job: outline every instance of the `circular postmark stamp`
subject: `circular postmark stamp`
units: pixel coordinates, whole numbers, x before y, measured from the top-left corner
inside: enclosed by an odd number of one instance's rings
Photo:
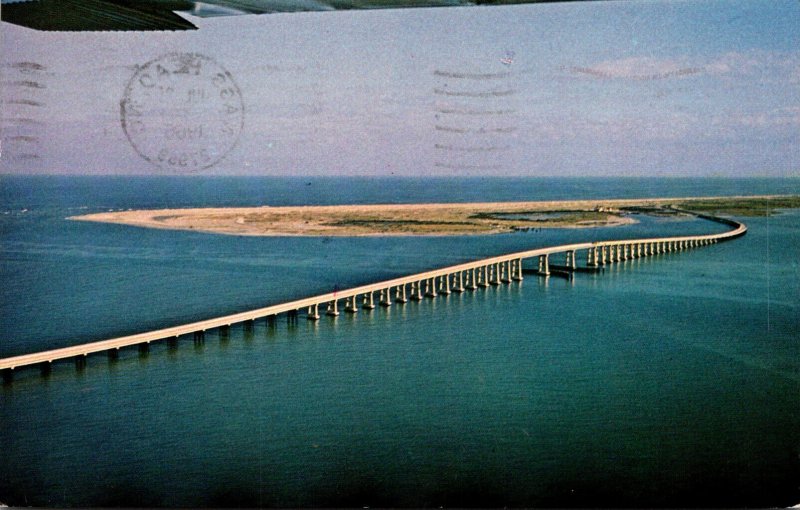
[[[121,104],[121,125],[130,143],[142,158],[163,169],[184,172],[198,171],[213,166],[223,159],[235,146],[243,127],[244,105],[241,93],[230,73],[209,57],[195,53],[169,53],[139,67],[127,85]]]

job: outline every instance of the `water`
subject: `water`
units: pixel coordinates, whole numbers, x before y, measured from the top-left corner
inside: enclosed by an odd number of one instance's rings
[[[598,275],[579,274],[574,280],[528,278],[521,283],[314,322],[279,320],[273,329],[259,321],[251,332],[234,325],[226,338],[209,331],[204,343],[154,344],[147,354],[125,349],[116,362],[94,355],[81,372],[65,361],[44,378],[35,370],[22,371],[0,391],[0,502],[53,506],[493,506],[500,505],[577,506],[779,506],[800,503],[800,348],[798,341],[800,211],[765,218],[746,218],[749,234],[737,240],[687,252],[627,262]],[[549,230],[492,236],[420,238],[255,238],[166,231],[65,221],[69,215],[106,210],[151,207],[561,199],[800,192],[800,180],[571,179],[370,179],[1,177],[0,226],[0,357],[199,319],[509,251],[580,240],[719,231],[722,226],[691,219],[642,217],[638,225],[584,230]]]

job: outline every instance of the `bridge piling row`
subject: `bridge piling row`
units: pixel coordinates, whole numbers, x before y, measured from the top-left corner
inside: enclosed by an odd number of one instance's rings
[[[587,249],[586,267],[601,267],[606,265],[650,256],[683,251],[693,248],[710,245],[717,242],[716,238],[704,236],[695,238],[662,240],[651,241],[647,240],[619,241],[604,243],[598,243]],[[567,252],[565,256],[566,266],[569,267],[574,258]],[[540,261],[540,273],[542,264]]]
[[[747,229],[742,223],[731,220],[698,214],[696,216],[735,227],[721,234],[653,239],[622,240],[580,243],[529,250],[430,271],[333,293],[298,300],[231,315],[129,336],[0,359],[0,371],[4,382],[11,381],[15,369],[27,366],[39,366],[43,374],[49,373],[53,361],[72,358],[77,370],[82,370],[90,353],[105,353],[110,361],[118,360],[120,348],[136,345],[141,356],[149,352],[149,342],[164,340],[170,350],[175,349],[180,336],[192,335],[197,346],[202,346],[207,329],[217,329],[221,340],[228,338],[231,324],[242,323],[245,334],[252,334],[255,319],[265,318],[268,330],[275,329],[277,316],[284,313],[291,328],[296,325],[300,309],[304,310],[308,320],[320,320],[320,305],[326,305],[326,315],[334,317],[339,316],[338,301],[343,300],[346,313],[357,313],[360,299],[362,309],[371,310],[376,307],[374,293],[378,293],[379,305],[386,307],[411,300],[420,301],[427,297],[457,293],[523,280],[523,260],[534,259],[538,262],[536,274],[547,277],[551,274],[570,277],[574,271],[598,271],[600,267],[625,261],[706,246],[745,235]],[[563,253],[564,266],[551,265],[550,255]],[[585,267],[578,267],[578,251],[586,251]]]

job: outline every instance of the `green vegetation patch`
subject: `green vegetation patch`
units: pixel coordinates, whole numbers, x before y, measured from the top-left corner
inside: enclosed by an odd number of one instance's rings
[[[800,196],[795,195],[770,198],[747,198],[715,199],[691,201],[679,204],[679,207],[690,210],[700,212],[712,212],[742,216],[769,216],[775,214],[777,209],[787,209],[800,208]]]
[[[420,220],[388,220],[382,219],[358,220],[352,219],[354,220],[340,220],[323,223],[321,224],[325,226],[374,226],[385,225],[390,226],[401,225],[426,225],[437,226],[442,225],[449,226],[456,225],[473,226],[477,224],[470,222],[438,221]]]
[[[514,224],[561,224],[592,221],[604,221],[610,216],[616,216],[612,213],[596,211],[582,210],[538,210],[536,211],[482,212],[471,215],[469,218],[484,220],[498,220]],[[539,216],[535,218],[519,218],[526,215]],[[541,216],[552,215],[552,217],[543,217]]]

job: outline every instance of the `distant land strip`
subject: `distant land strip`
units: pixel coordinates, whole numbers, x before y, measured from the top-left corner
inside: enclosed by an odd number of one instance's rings
[[[462,79],[487,80],[492,79],[505,78],[510,76],[511,72],[487,73],[474,73],[452,72],[440,70],[435,70],[433,74],[440,77]]]
[[[448,96],[459,97],[484,98],[499,97],[503,97],[516,94],[516,90],[511,89],[505,90],[475,91],[455,91],[436,88],[434,91],[435,94]]]
[[[747,216],[769,215],[782,208],[800,208],[800,195],[759,195],[755,196],[662,198],[513,202],[307,206],[275,207],[210,208],[112,211],[70,217],[71,220],[110,223],[150,228],[194,231],[233,235],[262,236],[350,236],[467,235],[503,233],[540,228],[581,228],[622,225],[636,222],[634,214],[638,212],[657,213],[658,208],[673,206],[701,212]]]
[[[444,108],[440,108],[435,111],[440,114],[461,115],[507,115],[516,113],[516,110],[511,109],[491,110],[478,110],[464,109]]]

